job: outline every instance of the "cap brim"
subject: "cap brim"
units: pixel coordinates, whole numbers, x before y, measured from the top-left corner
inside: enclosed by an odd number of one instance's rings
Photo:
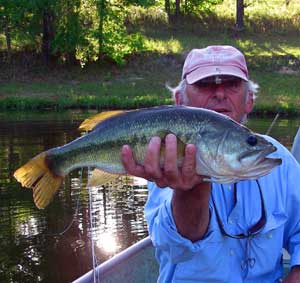
[[[198,68],[186,75],[186,79],[188,83],[188,84],[192,84],[202,79],[213,76],[220,75],[229,75],[238,77],[246,81],[248,81],[249,80],[246,75],[240,68],[233,66],[203,66],[205,67]]]

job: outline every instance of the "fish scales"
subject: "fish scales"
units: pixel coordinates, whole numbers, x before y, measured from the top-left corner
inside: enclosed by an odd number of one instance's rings
[[[148,143],[151,137],[158,135],[162,131],[174,133],[180,139],[186,143],[191,142],[185,138],[191,137],[195,129],[191,128],[192,122],[192,118],[196,119],[195,114],[190,117],[186,117],[182,111],[171,111],[174,109],[167,109],[167,111],[158,111],[152,110],[145,113],[138,111],[134,111],[127,113],[125,122],[122,114],[111,118],[103,122],[92,132],[88,135],[82,137],[74,142],[54,150],[49,158],[50,164],[57,169],[56,174],[66,174],[77,167],[86,166],[90,166],[99,167],[105,170],[113,170],[117,173],[124,173],[123,167],[120,161],[120,150],[122,145],[129,144],[133,149],[136,160],[142,164]],[[184,134],[188,131],[189,135]],[[86,154],[88,151],[90,154]]]
[[[277,158],[267,158],[266,156],[276,150],[274,146],[263,138],[225,116],[210,110],[180,106],[170,106],[168,107],[158,107],[125,112],[103,120],[94,127],[93,131],[63,146],[51,149],[37,156],[16,171],[14,175],[23,186],[33,188],[35,202],[38,207],[43,208],[51,201],[52,197],[59,186],[64,176],[74,169],[80,167],[96,167],[110,173],[125,173],[121,160],[120,153],[122,145],[127,144],[131,146],[135,159],[142,165],[148,144],[152,136],[158,136],[162,138],[162,148],[164,147],[164,138],[169,133],[175,134],[178,139],[178,165],[181,165],[185,144],[192,143],[197,147],[196,160],[196,170],[198,174],[208,176],[207,180],[223,183],[227,183],[240,180],[257,178],[265,175],[282,162]],[[162,150],[161,165],[163,165],[163,156],[164,150]]]

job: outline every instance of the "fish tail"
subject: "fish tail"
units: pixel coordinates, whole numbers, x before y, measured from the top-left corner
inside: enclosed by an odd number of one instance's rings
[[[15,171],[14,176],[18,182],[20,182],[23,187],[32,188],[33,190],[33,198],[36,206],[41,209],[45,208],[50,202],[58,189],[62,183],[63,177],[55,174],[51,171],[46,161],[47,152],[42,152],[42,153],[33,158],[24,165]]]

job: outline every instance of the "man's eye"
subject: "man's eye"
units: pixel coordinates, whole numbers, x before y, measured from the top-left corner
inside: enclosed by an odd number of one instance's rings
[[[233,88],[238,88],[240,84],[240,82],[238,81],[228,81],[227,83],[229,84],[226,86]]]
[[[195,83],[194,86],[196,86],[198,88],[209,88],[211,84],[205,83]]]

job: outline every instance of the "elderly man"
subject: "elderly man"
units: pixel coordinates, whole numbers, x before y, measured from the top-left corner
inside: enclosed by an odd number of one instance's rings
[[[169,134],[165,141],[165,160],[163,168],[159,165],[161,140],[154,136],[149,143],[143,167],[134,161],[130,147],[126,145],[122,148],[122,156],[124,165],[129,174],[142,177],[148,180],[149,195],[145,210],[150,235],[156,250],[156,256],[160,265],[160,272],[158,282],[222,282],[232,283],[249,282],[264,283],[279,282],[283,275],[282,258],[282,247],[286,248],[291,255],[291,270],[283,282],[290,283],[300,282],[300,189],[299,185],[300,175],[300,167],[287,149],[270,137],[265,137],[277,147],[277,151],[271,156],[281,158],[283,162],[269,174],[256,180],[241,181],[233,184],[219,184],[204,182],[203,177],[195,173],[195,157],[196,149],[194,145],[188,144],[185,149],[185,157],[182,167],[177,167],[177,144],[175,135]],[[250,81],[245,58],[239,50],[230,46],[211,46],[201,49],[194,49],[188,54],[183,67],[182,80],[172,92],[176,105],[185,105],[210,109],[224,114],[241,123],[245,120],[247,115],[252,109],[257,85]]]

